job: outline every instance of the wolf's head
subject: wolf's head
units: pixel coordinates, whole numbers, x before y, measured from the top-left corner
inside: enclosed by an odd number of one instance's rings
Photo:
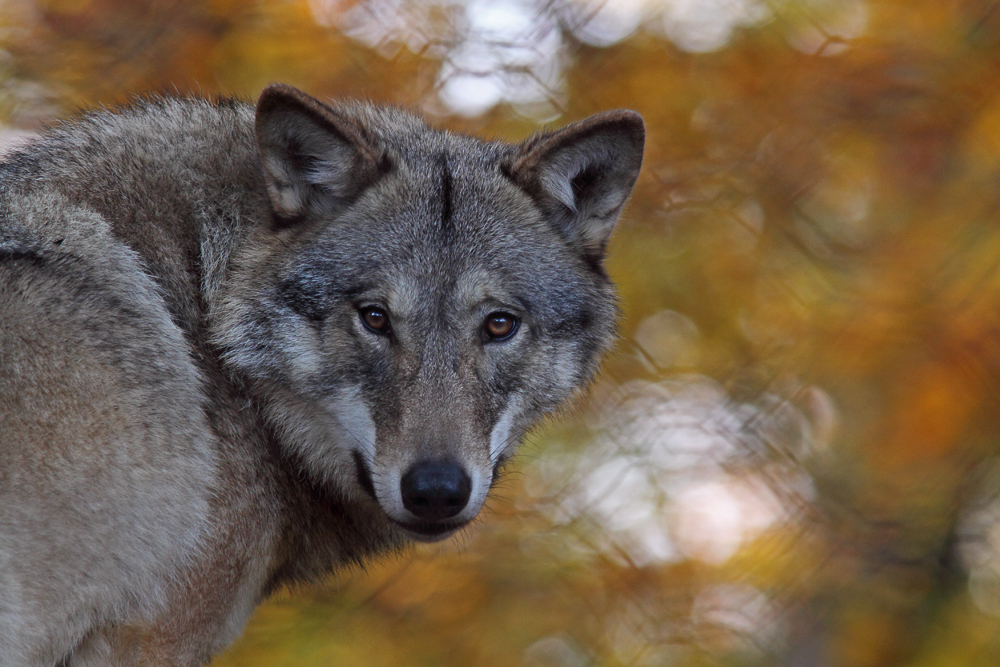
[[[607,112],[515,146],[431,130],[418,118],[399,109],[357,104],[328,106],[288,86],[266,88],[256,107],[256,137],[271,210],[270,224],[236,254],[227,291],[216,311],[216,337],[226,351],[228,363],[250,378],[287,450],[323,483],[344,493],[370,496],[393,522],[415,539],[432,540],[445,537],[477,516],[497,471],[529,427],[589,381],[615,334],[615,291],[601,265],[609,235],[639,173],[645,136],[641,117],[630,111]]]

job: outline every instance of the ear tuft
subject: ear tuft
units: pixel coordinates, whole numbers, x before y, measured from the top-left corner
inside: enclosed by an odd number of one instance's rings
[[[310,214],[330,215],[351,202],[378,177],[384,163],[383,154],[355,120],[327,106],[299,90],[285,84],[275,84],[266,88],[261,94],[257,104],[255,127],[259,152],[268,192],[275,212],[280,219],[294,220]]]
[[[618,110],[595,115],[552,133],[535,136],[523,143],[509,170],[511,177],[535,199],[551,222],[567,241],[591,257],[603,255],[609,237],[638,176],[642,161],[645,133],[642,117],[634,111]]]

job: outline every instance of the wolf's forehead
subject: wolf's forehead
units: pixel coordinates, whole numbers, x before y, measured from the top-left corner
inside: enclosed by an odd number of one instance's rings
[[[374,189],[359,210],[363,217],[361,225],[352,230],[351,234],[370,235],[372,242],[401,259],[407,257],[437,263],[450,253],[460,260],[470,255],[489,255],[518,242],[522,236],[533,236],[539,226],[538,216],[527,195],[502,174],[498,161],[443,151],[435,154],[423,154],[417,163],[399,169],[381,186]]]
[[[436,145],[411,155],[412,162],[402,171],[396,185],[407,194],[397,200],[406,212],[404,224],[416,224],[421,230],[442,233],[455,245],[472,244],[478,247],[490,244],[494,235],[499,234],[503,242],[511,243],[510,233],[523,233],[528,231],[525,227],[537,226],[537,210],[532,206],[529,196],[507,176],[501,168],[507,158],[502,146],[490,145],[460,136],[456,141]]]

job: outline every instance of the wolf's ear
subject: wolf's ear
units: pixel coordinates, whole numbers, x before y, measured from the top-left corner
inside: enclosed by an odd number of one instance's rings
[[[555,132],[534,137],[523,143],[508,171],[514,180],[532,196],[567,241],[581,249],[586,255],[601,257],[619,214],[636,181],[642,162],[645,132],[641,115],[631,110],[618,110],[597,114]]]
[[[283,220],[295,220],[308,213],[330,214],[351,201],[378,176],[384,165],[383,153],[375,147],[359,123],[300,91],[284,84],[274,84],[264,89],[257,103],[255,127],[258,146],[268,192],[275,213]]]

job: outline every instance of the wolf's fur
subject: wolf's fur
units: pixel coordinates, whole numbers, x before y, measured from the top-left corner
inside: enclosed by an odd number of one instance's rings
[[[94,112],[53,129],[0,165],[0,665],[201,664],[238,635],[257,601],[283,583],[306,580],[414,539],[443,539],[475,517],[499,468],[528,428],[588,381],[614,335],[614,292],[601,264],[607,238],[639,171],[643,123],[633,112],[610,112],[515,145],[435,131],[404,110],[361,104],[325,105],[292,88],[272,85],[255,107],[235,101],[152,99],[122,110]],[[488,333],[506,319],[518,323],[508,338]]]

